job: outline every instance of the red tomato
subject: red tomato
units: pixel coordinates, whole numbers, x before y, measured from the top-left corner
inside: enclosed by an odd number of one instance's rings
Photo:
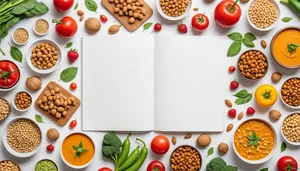
[[[235,70],[235,66],[230,66],[228,69],[229,74],[230,73],[233,73]]]
[[[163,163],[157,160],[154,161],[151,162],[151,164],[150,162],[147,168],[147,171],[165,171],[165,167]]]
[[[100,20],[104,23],[106,23],[108,20],[106,16],[104,15],[100,15]]]
[[[75,90],[77,89],[77,84],[73,82],[73,83],[70,84],[70,89],[74,91]]]
[[[0,88],[5,89],[11,88],[11,87],[15,86],[18,82],[20,78],[20,72],[17,66],[13,62],[6,60],[1,60],[0,63],[0,77],[1,75],[0,82]]]
[[[77,120],[76,119],[72,121],[71,120],[69,127],[71,128],[75,128],[77,124]]]
[[[277,165],[278,171],[297,171],[298,169],[298,164],[297,162],[293,157],[289,156],[284,156],[282,157],[278,160]]]
[[[71,17],[67,16],[63,18],[59,21],[55,19],[53,19],[53,22],[56,23],[56,31],[57,35],[63,38],[71,38],[77,31],[77,25],[76,21]]]
[[[157,135],[159,136],[154,137],[151,143],[151,148],[154,153],[159,154],[164,154],[168,152],[170,145],[169,139],[166,137],[162,135]]]
[[[56,10],[61,11],[59,12],[64,12],[68,10],[73,6],[74,2],[74,0],[53,0],[54,8],[55,6]]]
[[[185,24],[179,23],[181,24],[178,24],[177,28],[180,33],[186,34],[188,30],[187,26]]]
[[[113,171],[111,169],[107,167],[102,167],[104,168],[101,168],[97,171]]]
[[[235,2],[231,0],[222,0],[216,7],[214,12],[214,16],[217,23],[222,27],[230,27],[237,23],[239,20],[241,16],[241,9],[239,5],[237,4],[238,0],[235,1]]]
[[[192,26],[195,31],[200,32],[206,29],[209,25],[209,20],[206,15],[202,14],[198,14],[194,15],[194,16],[191,21],[192,22]]]

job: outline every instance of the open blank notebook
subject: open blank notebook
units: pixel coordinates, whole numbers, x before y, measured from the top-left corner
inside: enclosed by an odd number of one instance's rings
[[[184,132],[216,132],[223,131],[224,101],[225,91],[224,84],[226,49],[222,46],[216,46],[216,44],[224,44],[225,38],[216,36],[191,37],[187,36],[168,37],[158,36],[110,36],[88,37],[83,38],[82,77],[82,109],[83,131],[161,131]]]

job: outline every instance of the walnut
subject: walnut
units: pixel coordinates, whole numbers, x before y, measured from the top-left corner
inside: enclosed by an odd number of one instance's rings
[[[229,148],[227,144],[222,142],[222,144],[221,142],[218,146],[218,151],[222,154],[228,153],[227,152]]]

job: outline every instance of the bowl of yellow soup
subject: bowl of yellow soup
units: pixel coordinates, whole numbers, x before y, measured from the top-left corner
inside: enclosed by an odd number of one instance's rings
[[[286,27],[280,30],[273,36],[270,47],[271,53],[275,61],[280,65],[286,68],[292,69],[299,68],[300,68],[300,27],[292,26],[294,27]]]
[[[257,118],[253,118],[255,119],[250,119],[245,121],[238,126],[236,130],[234,135],[233,148],[237,156],[242,160],[247,163],[252,164],[260,164],[265,162],[271,158],[274,155],[277,142],[277,135],[274,129],[271,124],[264,120]]]
[[[80,132],[76,132],[69,135],[65,138],[61,146],[60,153],[61,157],[65,164],[74,169],[81,169],[87,167],[92,161],[94,157],[95,153],[95,146],[93,141],[89,136],[85,134]]]

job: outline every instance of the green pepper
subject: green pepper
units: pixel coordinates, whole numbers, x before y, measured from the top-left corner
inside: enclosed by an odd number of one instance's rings
[[[130,132],[125,140],[124,140],[121,154],[120,155],[117,163],[117,167],[121,166],[125,161],[127,158],[129,154],[130,148],[130,138],[131,134]]]
[[[296,12],[300,14],[300,1],[298,0],[280,0],[280,2],[288,5],[292,7]]]
[[[117,171],[122,171],[128,168],[136,162],[139,157],[140,152],[139,149],[139,145],[135,150],[134,149],[126,160],[120,167],[115,170]]]
[[[138,138],[137,139],[137,140],[142,142],[144,146],[141,151],[140,157],[138,159],[134,164],[124,171],[138,171],[139,169],[142,165],[147,157],[148,153],[148,150],[146,146],[145,142]]]

